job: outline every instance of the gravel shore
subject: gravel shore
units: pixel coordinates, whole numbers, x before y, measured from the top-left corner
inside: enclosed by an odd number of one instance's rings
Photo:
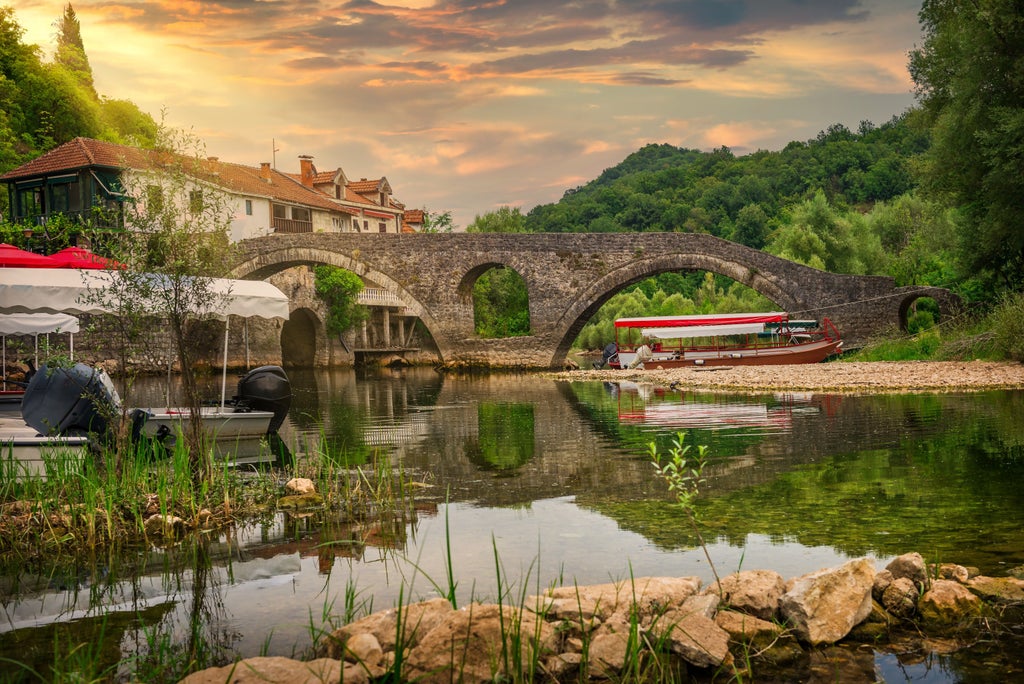
[[[653,366],[646,370],[574,370],[554,374],[558,379],[607,381],[628,380],[667,385],[676,384],[683,388],[716,391],[772,392],[785,391],[811,391],[835,393],[885,393],[981,391],[995,389],[1024,389],[1024,364],[976,361],[939,362],[912,361],[908,362],[837,362],[795,365],[718,367],[674,369],[663,369]]]

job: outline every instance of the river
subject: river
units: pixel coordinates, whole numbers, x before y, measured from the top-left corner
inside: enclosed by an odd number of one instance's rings
[[[327,516],[292,517],[283,513],[191,546],[131,549],[91,559],[29,559],[0,569],[0,656],[42,668],[65,630],[90,637],[126,673],[161,648],[175,648],[190,625],[201,625],[214,659],[265,654],[292,656],[306,652],[327,615],[357,614],[444,593],[453,580],[460,603],[539,591],[552,584],[597,583],[650,575],[695,575],[710,582],[712,570],[648,458],[652,441],[664,453],[681,432],[692,447],[707,446],[709,461],[697,506],[712,561],[721,576],[740,569],[772,568],[787,578],[867,555],[881,568],[896,554],[917,550],[930,561],[955,562],[998,576],[1024,563],[1024,392],[1002,391],[958,394],[861,396],[789,393],[750,396],[698,393],[632,383],[564,382],[529,374],[441,374],[425,367],[391,371],[291,371],[295,399],[281,435],[298,457],[313,448],[368,469],[388,463],[415,484],[416,516],[409,522],[342,523]],[[891,654],[878,653],[877,669],[888,682],[926,666],[915,679],[955,683],[972,666],[970,653],[905,663]],[[150,379],[139,390],[158,396],[164,389],[161,379]]]

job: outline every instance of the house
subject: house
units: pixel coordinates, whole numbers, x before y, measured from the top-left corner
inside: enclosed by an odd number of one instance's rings
[[[201,193],[203,187],[215,187],[226,193],[232,217],[229,233],[232,241],[276,233],[333,232],[399,233],[406,226],[404,205],[393,197],[388,179],[350,181],[340,167],[334,171],[318,172],[310,155],[299,156],[299,173],[285,173],[265,162],[256,167],[224,162],[215,157],[197,160],[182,156],[168,158],[168,153],[125,146],[87,138],[76,138],[25,164],[0,176],[0,182],[7,184],[10,201],[9,221],[44,227],[52,215],[89,216],[95,207],[117,211],[126,199],[127,174],[132,174],[136,184],[171,161],[182,162],[197,186],[191,194]]]

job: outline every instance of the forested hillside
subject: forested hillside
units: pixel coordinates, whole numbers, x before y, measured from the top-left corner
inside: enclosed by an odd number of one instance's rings
[[[157,124],[151,115],[142,112],[132,101],[106,98],[97,93],[77,17],[72,6],[68,3],[62,16],[55,19],[57,39],[52,60],[45,60],[41,47],[23,42],[24,31],[10,6],[0,6],[0,173],[10,170],[75,137],[81,136],[146,147],[152,146],[157,135]],[[6,213],[7,193],[0,193],[0,208]]]
[[[856,132],[835,124],[808,142],[792,142],[779,152],[761,151],[738,158],[725,147],[706,153],[665,144],[652,144],[640,149],[584,186],[567,191],[559,203],[537,206],[526,215],[526,229],[541,232],[671,231],[704,232],[760,248],[766,243],[771,224],[785,208],[813,196],[819,188],[834,206],[868,208],[877,202],[891,200],[915,188],[911,170],[915,158],[928,149],[928,133],[910,128],[904,115],[878,126],[864,121]]]

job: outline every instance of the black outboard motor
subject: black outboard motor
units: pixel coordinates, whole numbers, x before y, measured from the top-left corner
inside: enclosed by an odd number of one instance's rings
[[[256,368],[245,374],[238,382],[237,393],[233,400],[238,410],[244,407],[255,410],[272,412],[274,415],[268,428],[268,434],[276,433],[283,423],[290,407],[292,396],[289,378],[280,366],[268,365]]]
[[[599,370],[603,368],[617,353],[617,346],[615,342],[610,342],[604,349],[602,353],[602,358],[600,362],[596,361],[592,364],[594,369]]]
[[[69,368],[49,368],[45,365],[41,366],[29,382],[22,401],[22,417],[28,425],[44,435],[106,434],[108,430],[108,421],[116,415],[119,399],[111,381],[104,372],[81,363],[77,363]]]

